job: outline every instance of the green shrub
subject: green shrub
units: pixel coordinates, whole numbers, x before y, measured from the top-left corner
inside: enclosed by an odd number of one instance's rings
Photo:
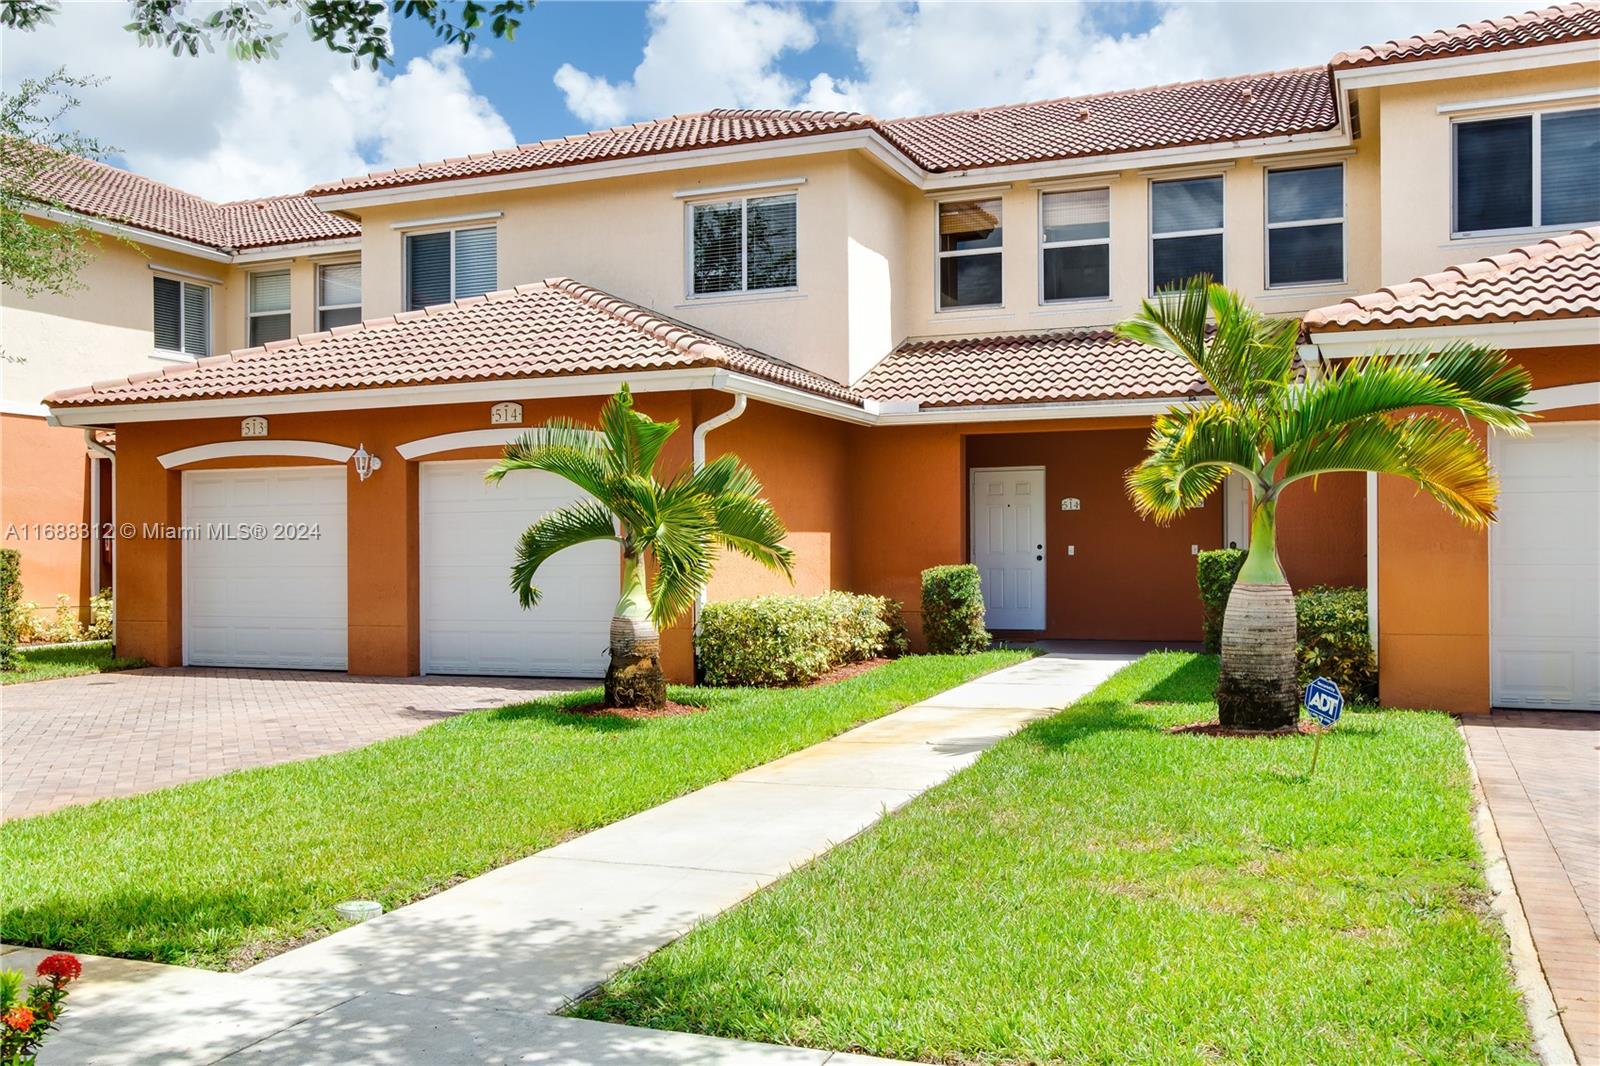
[[[923,626],[929,652],[933,654],[972,654],[989,649],[991,637],[984,625],[984,608],[979,570],[971,564],[937,566],[924,570],[921,575]]]
[[[1200,552],[1197,557],[1196,573],[1203,609],[1203,630],[1204,650],[1211,654],[1219,653],[1226,608],[1230,593],[1248,553],[1242,549],[1229,548]]]
[[[886,598],[835,591],[813,597],[771,596],[709,604],[703,609],[695,642],[699,666],[705,684],[719,686],[776,686],[808,683],[837,666],[904,651],[904,627],[901,621],[897,644],[894,626],[901,613],[899,604]]]
[[[1377,695],[1377,667],[1368,627],[1367,592],[1362,588],[1313,587],[1297,594],[1295,600],[1298,636],[1297,657],[1301,685],[1318,676],[1326,677],[1338,684],[1348,700],[1375,703]]]
[[[882,655],[887,658],[899,658],[909,653],[909,637],[901,602],[890,597],[876,597],[881,603],[880,616],[888,629],[884,638]]]
[[[103,588],[93,596],[91,603],[91,619],[89,625],[83,629],[82,640],[108,640],[112,638],[114,630],[114,606],[111,589]]]
[[[20,552],[14,549],[0,549],[0,669],[12,669],[14,662],[14,654],[18,641],[18,626],[21,588],[20,573]]]

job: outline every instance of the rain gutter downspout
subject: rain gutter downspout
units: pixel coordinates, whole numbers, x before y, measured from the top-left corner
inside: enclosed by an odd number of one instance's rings
[[[93,592],[97,594],[101,589],[98,559],[98,541],[100,530],[107,526],[106,517],[100,514],[100,502],[99,467],[92,468],[91,490],[92,494],[91,513],[92,520],[94,568]],[[115,478],[116,460],[115,452],[95,439],[95,429],[87,426],[84,430],[85,446],[90,455],[107,460],[111,466],[112,477],[111,492],[111,520],[114,521],[116,509],[116,482]],[[118,555],[115,532],[111,537],[111,549],[112,589],[116,587],[116,564]],[[113,608],[113,623],[112,646],[115,655],[116,643],[117,612]]]
[[[696,426],[692,438],[692,461],[694,470],[698,471],[704,467],[706,460],[706,438],[710,432],[741,417],[746,412],[748,397],[743,393],[735,392],[732,407]],[[707,590],[703,586],[697,594],[693,615],[694,628],[698,630],[700,613],[707,601]]]

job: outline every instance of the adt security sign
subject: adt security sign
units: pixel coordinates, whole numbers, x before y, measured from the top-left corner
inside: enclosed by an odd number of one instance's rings
[[[1304,695],[1304,705],[1311,716],[1320,724],[1326,727],[1333,726],[1340,718],[1344,705],[1344,699],[1337,685],[1327,678],[1318,677],[1307,686]]]

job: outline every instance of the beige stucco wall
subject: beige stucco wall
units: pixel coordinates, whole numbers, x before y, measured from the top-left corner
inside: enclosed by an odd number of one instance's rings
[[[565,275],[843,381],[849,375],[846,209],[853,167],[845,154],[833,153],[606,179],[362,209],[364,314],[371,318],[402,310],[404,229],[393,225],[498,210],[498,284],[502,288]],[[685,251],[687,198],[674,195],[681,191],[802,178],[796,187],[798,230],[796,291],[690,298]],[[783,192],[782,187],[726,193],[728,197]]]
[[[1600,97],[1600,65],[1592,61],[1539,69],[1528,69],[1475,77],[1384,86],[1361,92],[1363,122],[1371,115],[1379,116],[1384,144],[1381,184],[1382,272],[1384,283],[1398,282],[1450,265],[1500,253],[1536,241],[1543,233],[1568,231],[1571,227],[1476,238],[1451,239],[1452,205],[1451,125],[1454,119],[1591,105]],[[1588,90],[1591,96],[1549,102],[1492,107],[1493,100]],[[1439,106],[1481,102],[1486,108],[1440,114]]]
[[[220,293],[220,303],[215,304],[217,319],[214,326],[220,333],[225,345],[219,351],[231,351],[248,345],[248,309],[249,275],[253,273],[269,273],[286,269],[290,270],[290,330],[292,336],[316,332],[316,279],[318,266],[323,262],[350,261],[351,255],[332,254],[314,259],[303,257],[253,262],[227,268],[227,282]]]

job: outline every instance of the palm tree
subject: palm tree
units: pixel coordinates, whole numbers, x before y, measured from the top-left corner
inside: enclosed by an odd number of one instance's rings
[[[603,406],[598,429],[566,419],[553,419],[507,445],[500,460],[484,476],[493,484],[515,470],[538,470],[560,475],[589,497],[541,516],[521,535],[510,583],[525,610],[536,606],[542,594],[533,581],[541,564],[564,548],[597,540],[618,541],[623,559],[621,590],[610,625],[610,661],[604,682],[607,707],[660,707],[666,700],[665,680],[660,667],[660,632],[690,608],[710,577],[719,548],[734,551],[792,578],[792,552],[782,544],[787,532],[751,471],[736,456],[724,455],[695,470],[686,468],[664,485],[655,478],[654,467],[666,440],[678,429],[678,422],[658,423],[635,409],[627,384]]]
[[[1527,433],[1523,408],[1531,383],[1529,373],[1498,350],[1460,342],[1435,351],[1377,354],[1352,360],[1321,374],[1300,375],[1296,363],[1299,321],[1266,317],[1235,293],[1200,276],[1181,289],[1163,293],[1116,327],[1117,334],[1183,357],[1201,376],[1216,399],[1179,406],[1154,420],[1144,459],[1126,474],[1126,489],[1140,514],[1165,522],[1200,504],[1232,473],[1242,478],[1252,491],[1250,549],[1226,607],[1217,700],[1221,722],[1232,728],[1262,730],[1291,727],[1299,720],[1293,595],[1278,561],[1275,539],[1277,506],[1284,489],[1298,481],[1340,471],[1374,472],[1407,477],[1468,526],[1481,528],[1494,519],[1498,484],[1467,418],[1516,434]]]

